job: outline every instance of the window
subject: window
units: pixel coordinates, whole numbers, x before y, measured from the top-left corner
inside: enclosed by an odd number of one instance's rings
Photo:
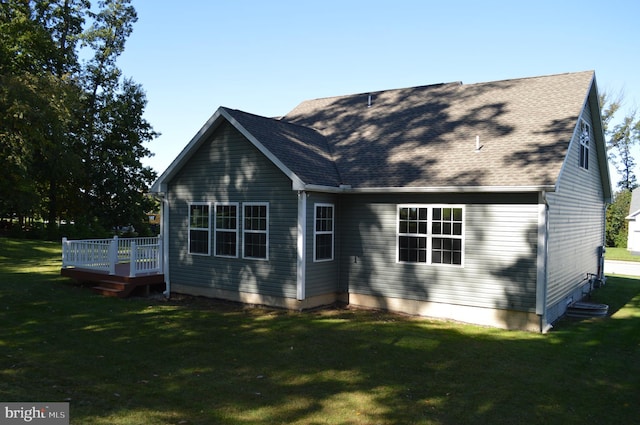
[[[189,203],[189,228],[188,239],[189,253],[191,254],[210,255],[210,222],[210,204],[206,203]]]
[[[590,127],[585,121],[581,121],[580,138],[580,154],[579,165],[581,168],[588,169],[589,159],[590,132]]]
[[[315,216],[314,220],[315,224],[314,231],[314,261],[328,261],[333,260],[334,252],[334,208],[333,204],[315,204]]]
[[[225,257],[238,257],[237,241],[238,235],[238,207],[237,203],[229,203],[227,204],[216,204],[215,209],[215,255]]]
[[[243,249],[243,258],[268,259],[268,203],[245,203],[243,206],[243,238],[244,242]]]
[[[398,210],[398,247],[397,256],[399,262],[459,265],[463,265],[463,224],[463,206],[457,206],[399,205]]]

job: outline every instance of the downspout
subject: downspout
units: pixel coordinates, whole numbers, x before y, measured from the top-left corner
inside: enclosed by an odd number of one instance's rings
[[[297,300],[301,301],[306,298],[306,233],[307,227],[306,223],[307,207],[307,195],[305,191],[298,191],[298,207],[297,230]]]
[[[602,221],[602,230],[601,245],[598,251],[598,258],[597,279],[599,280],[599,284],[602,285],[605,283],[606,279],[604,275],[604,268],[606,245],[606,213],[608,208],[610,204],[605,201],[603,204]]]
[[[169,269],[169,201],[163,193],[162,200],[162,212],[161,229],[160,233],[162,238],[163,256],[163,271],[165,283],[165,290],[163,294],[168,300],[171,295],[171,287]]]
[[[545,333],[550,330],[551,325],[546,323],[547,313],[547,300],[548,270],[547,265],[548,253],[549,207],[547,203],[546,192],[542,191],[539,193],[538,208],[538,221],[537,244],[537,259],[536,296],[536,313],[539,317],[539,321],[540,332]]]

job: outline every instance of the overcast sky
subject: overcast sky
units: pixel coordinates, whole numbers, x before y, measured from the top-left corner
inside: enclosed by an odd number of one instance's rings
[[[161,135],[148,145],[155,156],[144,162],[161,174],[220,105],[266,116],[281,116],[306,99],[456,81],[472,83],[595,69],[599,89],[615,94],[623,89],[628,109],[640,102],[640,2],[633,0],[563,0],[511,1],[353,0],[290,1],[266,0],[132,0],[139,17],[119,63],[124,74],[143,86],[148,98],[146,118]]]

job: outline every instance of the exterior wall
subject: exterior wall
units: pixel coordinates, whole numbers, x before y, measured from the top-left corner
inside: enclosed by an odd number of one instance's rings
[[[551,323],[565,313],[567,305],[573,301],[578,301],[588,289],[587,273],[598,273],[598,247],[604,244],[604,197],[593,135],[590,144],[588,171],[579,166],[580,145],[577,133],[570,144],[569,149],[558,183],[556,193],[547,193],[548,213],[548,229],[547,322]],[[593,130],[591,113],[587,107],[581,116]]]
[[[627,250],[632,252],[636,252],[640,251],[640,222],[636,219],[639,217],[635,216],[628,220],[628,233]]]
[[[339,235],[337,225],[340,221],[338,204],[336,195],[311,192],[306,194],[307,198],[306,257],[306,277],[305,281],[306,289],[306,297],[312,297],[325,294],[336,294],[339,290],[338,286],[339,276]],[[314,212],[316,203],[328,203],[334,205],[335,220],[334,221],[334,259],[331,261],[314,262]]]
[[[169,207],[169,240],[169,269],[172,291],[241,300],[258,299],[263,296],[265,300],[296,297],[296,270],[297,194],[291,190],[291,181],[232,126],[225,122],[214,132],[209,141],[203,144],[189,162],[169,184],[167,196]],[[188,202],[212,202],[212,208],[215,202],[240,202],[239,258],[224,258],[214,256],[213,215],[211,230],[211,256],[188,254]],[[269,202],[269,260],[242,259],[242,202]],[[260,297],[252,296],[260,293]]]
[[[355,304],[358,299],[377,300],[374,304],[367,302],[368,306],[392,309],[392,306],[413,301],[433,305],[463,306],[477,312],[484,310],[501,311],[491,325],[503,327],[529,327],[511,321],[538,321],[535,315],[537,270],[536,260],[537,244],[538,209],[536,194],[508,194],[498,195],[476,194],[425,195],[352,195],[341,198],[339,227],[341,236],[340,284],[348,287],[350,302]],[[427,204],[461,204],[465,206],[465,254],[463,267],[457,266],[398,263],[396,259],[397,241],[397,205],[406,203]],[[455,309],[450,309],[452,316],[439,316],[460,320],[455,314]],[[479,323],[470,314],[469,321]]]

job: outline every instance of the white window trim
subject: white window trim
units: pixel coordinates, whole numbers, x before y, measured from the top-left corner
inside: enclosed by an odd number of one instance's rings
[[[269,233],[270,221],[269,202],[247,202],[242,204],[242,248],[243,254],[242,258],[244,259],[260,261],[269,261]],[[266,206],[266,230],[247,230],[244,225],[245,221],[245,207],[250,206]],[[266,235],[266,258],[256,257],[250,257],[246,256],[245,251],[245,242],[247,233],[264,234]]]
[[[314,230],[313,245],[313,262],[326,262],[333,261],[335,257],[335,205],[332,203],[314,203],[314,215],[313,226]],[[317,231],[317,207],[331,207],[332,217],[332,231]],[[317,235],[322,235],[331,234],[331,257],[329,258],[317,259],[316,252],[317,240],[316,242]]]
[[[214,212],[213,217],[214,225],[213,234],[214,256],[222,258],[238,258],[239,247],[238,246],[240,242],[239,235],[239,210],[240,206],[238,202],[216,202],[214,205]],[[217,206],[236,206],[236,226],[235,230],[226,229],[222,229],[218,230],[217,225]],[[221,255],[217,254],[217,233],[218,231],[227,233],[231,233],[235,232],[236,236],[236,246],[235,255]]]
[[[579,168],[580,168],[588,172],[589,168],[589,163],[591,139],[591,126],[583,119],[580,120],[579,143],[580,148],[579,153]],[[586,152],[586,162],[583,156],[583,147]],[[586,144],[585,141],[585,129],[586,131]]]
[[[464,268],[465,264],[465,250],[466,228],[466,209],[464,205],[460,204],[398,204],[396,210],[396,242],[395,247],[396,259],[396,263],[403,264],[408,264],[420,266],[430,266],[447,267]],[[461,236],[453,235],[433,235],[432,230],[432,212],[434,208],[462,208],[462,225]],[[440,237],[457,239],[461,239],[461,264],[432,263],[432,239]],[[400,261],[399,254],[399,240],[401,235],[411,236],[426,237],[427,241],[427,262],[422,262]],[[400,212],[401,208],[427,208],[427,234],[417,233],[400,233]]]
[[[203,256],[211,256],[211,223],[212,211],[210,202],[188,202],[188,239],[187,250],[190,255]],[[208,228],[197,228],[191,226],[191,214],[192,206],[208,206]],[[191,230],[206,231],[207,233],[207,238],[208,242],[207,246],[208,252],[204,253],[191,252]]]

